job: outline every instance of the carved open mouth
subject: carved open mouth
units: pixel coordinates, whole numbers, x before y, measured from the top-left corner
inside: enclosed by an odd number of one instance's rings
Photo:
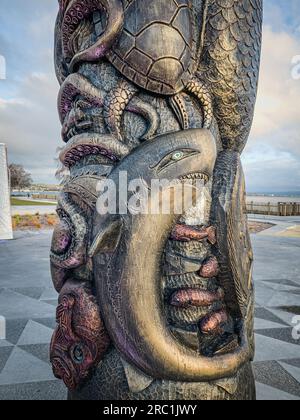
[[[231,352],[238,347],[240,333],[237,321],[229,309],[227,299],[220,274],[220,265],[216,255],[218,255],[218,235],[214,226],[203,227],[186,225],[184,220],[175,226],[167,243],[164,265],[164,281],[163,285],[164,303],[167,322],[172,332],[187,345],[200,352],[203,356],[212,357],[220,352]],[[195,173],[181,177],[185,180],[202,180],[208,183],[209,177],[204,173]]]
[[[168,242],[168,258],[165,264],[164,291],[164,301],[167,321],[171,330],[179,339],[198,351],[204,356],[211,357],[230,344],[238,347],[238,337],[235,332],[234,321],[228,312],[224,292],[218,278],[218,264],[216,258],[212,256],[212,247],[215,241],[211,234],[212,227],[200,230],[181,225],[172,236],[173,240]],[[196,241],[197,234],[204,237],[201,241]],[[188,235],[195,240],[188,241]]]
[[[124,229],[122,223],[115,223],[116,229],[122,228],[117,251],[109,254],[109,265],[115,270],[107,270],[107,262],[102,257],[101,252],[107,254],[105,247],[110,238],[111,217],[105,221],[110,227],[97,231],[91,254],[94,258],[98,295],[106,326],[111,333],[112,342],[125,359],[150,377],[175,381],[199,382],[216,380],[235,375],[238,369],[250,360],[251,356],[246,324],[242,322],[241,310],[238,304],[237,280],[232,278],[231,260],[236,257],[229,241],[231,232],[226,227],[239,222],[239,217],[224,221],[223,228],[224,208],[220,200],[223,193],[226,200],[232,192],[233,176],[223,177],[225,186],[213,182],[211,194],[208,189],[195,208],[197,223],[188,222],[194,216],[189,207],[178,214],[142,214],[137,217],[128,214],[125,225],[129,227]],[[214,138],[206,131],[190,130],[176,136],[172,134],[159,137],[149,144],[146,151],[156,153],[161,141],[165,157],[169,135],[171,140],[170,147],[174,148],[175,138],[178,150],[194,149],[201,141],[201,148],[210,153],[199,153],[193,162],[178,154],[182,161],[172,172],[177,179],[204,180],[209,181],[216,169],[216,151]],[[136,176],[135,162],[145,162],[145,151],[142,147],[131,153],[131,159],[124,159],[117,171],[128,170],[130,179]],[[144,170],[149,178],[158,168],[151,168],[146,160],[147,165],[138,167],[140,176]],[[94,226],[103,226],[103,218],[97,217]],[[236,205],[226,211],[230,218]],[[183,200],[179,194],[174,196],[176,203]],[[175,158],[173,148],[168,157]],[[211,214],[214,202],[216,214]],[[229,171],[235,165],[228,164]],[[147,267],[139,261],[147,261]],[[222,160],[219,164],[222,169],[224,165]],[[159,273],[161,282],[156,281]],[[227,255],[229,249],[233,258]],[[222,191],[216,190],[215,183]]]
[[[179,178],[182,181],[198,181],[202,180],[204,183],[204,184],[208,183],[210,178],[207,174],[198,172],[199,173],[195,172],[195,173],[188,174],[183,176]]]
[[[227,306],[224,297],[224,292],[221,288],[217,286],[217,280],[213,279],[212,284],[205,287],[190,287],[175,289],[171,294],[169,289],[168,298],[165,302],[168,321],[171,330],[180,340],[184,342],[190,347],[198,351],[204,356],[211,357],[222,352],[230,352],[237,348],[239,344],[239,336],[236,330],[235,322],[228,313]]]
[[[77,385],[75,379],[74,379],[76,376],[73,368],[69,363],[65,362],[61,356],[57,356],[52,359],[53,372],[55,376],[59,379],[63,380],[66,385],[69,389],[73,390],[75,389]]]
[[[90,119],[86,119],[86,120],[76,124],[67,125],[63,127],[62,134],[63,139],[66,143],[67,142],[75,136],[79,134],[81,134],[87,131],[88,130],[90,130],[93,125],[92,121]]]

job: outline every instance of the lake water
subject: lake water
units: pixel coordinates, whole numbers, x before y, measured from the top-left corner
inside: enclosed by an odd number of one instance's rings
[[[275,195],[274,194],[256,195],[247,195],[247,202],[250,203],[253,201],[255,203],[272,203],[272,204],[280,202],[295,202],[300,203],[300,192],[293,194],[284,193]],[[60,192],[50,191],[43,191],[39,192],[37,191],[35,192],[31,192],[31,195],[39,195],[39,194],[56,197]],[[29,193],[21,192],[13,192],[11,196],[20,197],[27,197]]]
[[[273,203],[271,204],[282,202],[286,203],[295,202],[300,203],[300,195],[294,195],[296,196],[290,195],[289,196],[283,195],[249,195],[251,196],[247,196],[247,202],[250,203],[253,201],[255,203]]]

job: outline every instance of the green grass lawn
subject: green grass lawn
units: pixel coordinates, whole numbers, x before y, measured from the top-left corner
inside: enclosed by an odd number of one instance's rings
[[[56,204],[54,201],[53,204],[49,203],[46,203],[33,200],[32,201],[19,199],[20,198],[11,197],[11,205],[14,206],[51,206],[51,205],[55,206]]]

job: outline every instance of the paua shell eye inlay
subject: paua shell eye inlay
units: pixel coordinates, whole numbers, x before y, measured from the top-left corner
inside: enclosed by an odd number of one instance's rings
[[[84,360],[84,352],[81,346],[81,345],[77,344],[79,345],[75,345],[71,352],[73,361],[76,363],[82,363]]]
[[[181,160],[184,156],[184,153],[181,151],[177,151],[179,152],[175,152],[172,156],[172,160],[177,161]]]
[[[200,151],[199,150],[189,149],[182,149],[180,150],[176,150],[170,153],[163,158],[157,165],[157,171],[159,172],[176,163],[181,161],[182,160],[196,155],[200,153]]]

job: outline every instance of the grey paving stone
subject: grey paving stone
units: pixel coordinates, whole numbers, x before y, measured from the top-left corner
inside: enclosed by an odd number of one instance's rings
[[[292,289],[287,291],[287,293],[294,294],[294,295],[298,295],[299,297],[300,293],[299,287],[298,289],[292,290]]]
[[[13,347],[3,347],[1,348],[0,349],[0,374],[5,366],[7,361],[13,350]]]
[[[0,340],[0,348],[9,347],[13,347],[13,344],[9,342],[6,340]]]
[[[300,368],[300,358],[296,358],[298,359],[284,359],[279,362],[282,362],[286,364]]]
[[[49,351],[50,353],[50,348],[49,344],[34,344],[36,345],[32,345],[18,346],[18,347],[36,357],[44,362],[48,364],[50,363],[50,358]]]
[[[273,291],[278,291],[290,293],[294,293],[296,294],[300,292],[300,288],[294,284],[293,286],[292,283],[289,285],[281,283],[282,282],[276,283],[264,281],[259,281],[259,285],[260,285],[268,289],[275,290]]]
[[[255,331],[259,332],[262,330],[274,329],[283,328],[282,324],[277,323],[270,321],[258,318],[255,318]],[[289,327],[287,326],[283,327],[289,329]]]
[[[272,309],[277,309],[287,313],[290,314],[296,315],[300,315],[300,306],[279,306],[281,307],[274,308]]]
[[[270,279],[285,280],[287,279],[296,283],[296,284],[300,284],[300,267],[297,263],[299,260],[299,238],[294,238],[272,237],[261,235],[252,235],[252,240],[255,252],[254,276],[257,281],[260,280]]]
[[[62,382],[57,380],[55,381],[44,381],[24,384],[10,385],[0,386],[0,400],[11,400],[9,401],[29,400],[33,401],[36,400],[43,400],[41,401],[50,400],[48,401],[55,400],[53,401],[66,400],[67,398],[67,391],[65,387]]]
[[[289,306],[297,306],[299,303],[299,295],[293,294],[286,292],[279,291],[269,296],[269,298],[265,301],[264,305],[268,307]],[[262,303],[261,300],[260,303]]]
[[[12,352],[7,362],[0,375],[0,385],[9,385],[21,383],[27,383],[34,382],[47,381],[54,380],[54,378],[51,367],[44,362],[38,359],[30,354],[19,348],[15,347]]]
[[[278,363],[287,371],[299,384],[300,382],[300,368],[295,367],[285,363],[281,362]]]
[[[56,323],[55,317],[50,317],[52,318],[35,318],[34,321],[41,324],[54,330],[55,329],[57,324]]]
[[[291,325],[289,324],[284,321],[279,317],[278,317],[271,312],[265,308],[255,308],[255,317],[261,319],[266,320],[277,323],[282,325],[289,326]]]
[[[34,321],[30,320],[27,324],[18,341],[18,346],[22,345],[39,344],[43,344],[50,343],[52,335],[53,335],[53,330]]]
[[[274,328],[270,329],[266,329],[257,331],[257,334],[262,335],[268,337],[275,338],[275,339],[289,343],[300,346],[300,340],[297,340],[293,339],[292,333],[293,329],[291,328]],[[300,348],[299,350],[299,355],[300,353]]]
[[[25,287],[49,287],[51,284],[51,279],[49,263],[49,252],[51,241],[51,231],[43,231],[36,233],[16,233],[16,240],[10,241],[6,241],[0,245],[1,288],[23,288],[25,283]]]
[[[6,323],[6,337],[9,342],[16,345],[22,333],[28,322],[28,319],[15,319],[13,320],[7,320]]]
[[[22,295],[9,290],[5,290],[0,296],[0,301],[1,315],[8,319],[35,318],[49,317],[54,316],[55,310],[53,306]]]
[[[51,287],[45,288],[43,291],[43,292],[40,297],[40,300],[49,300],[58,299],[58,294],[52,286]]]
[[[256,301],[259,305],[267,307],[290,306],[295,306],[299,304],[299,296],[297,293],[299,289],[291,286],[273,285],[274,284],[258,281],[256,283],[255,295],[256,293]]]
[[[57,307],[58,303],[58,299],[53,299],[55,300],[43,300],[43,302],[44,302],[55,307]]]
[[[286,285],[288,286],[300,288],[300,285],[297,283],[290,280],[284,279],[267,279],[262,281],[264,282],[276,284]]]
[[[283,401],[300,400],[300,398],[277,389],[260,383],[256,383],[257,399],[259,401]]]
[[[275,308],[271,307],[273,308],[268,308],[270,312],[272,312],[275,316],[279,318],[284,322],[291,327],[293,327],[294,326],[293,321],[294,317],[298,315],[278,308]]]
[[[23,295],[37,300],[40,299],[41,296],[45,288],[43,287],[23,287],[25,288],[20,288],[10,289],[15,292]]]
[[[299,357],[299,346],[271,338],[267,337],[257,334],[255,334],[256,346],[256,351],[255,360],[256,362],[267,361],[274,361],[286,359],[294,359]]]
[[[278,363],[274,361],[267,361],[269,362],[255,363],[254,362],[253,367],[257,383],[258,382],[264,384],[296,396],[300,397],[300,385],[298,381],[293,377]]]

